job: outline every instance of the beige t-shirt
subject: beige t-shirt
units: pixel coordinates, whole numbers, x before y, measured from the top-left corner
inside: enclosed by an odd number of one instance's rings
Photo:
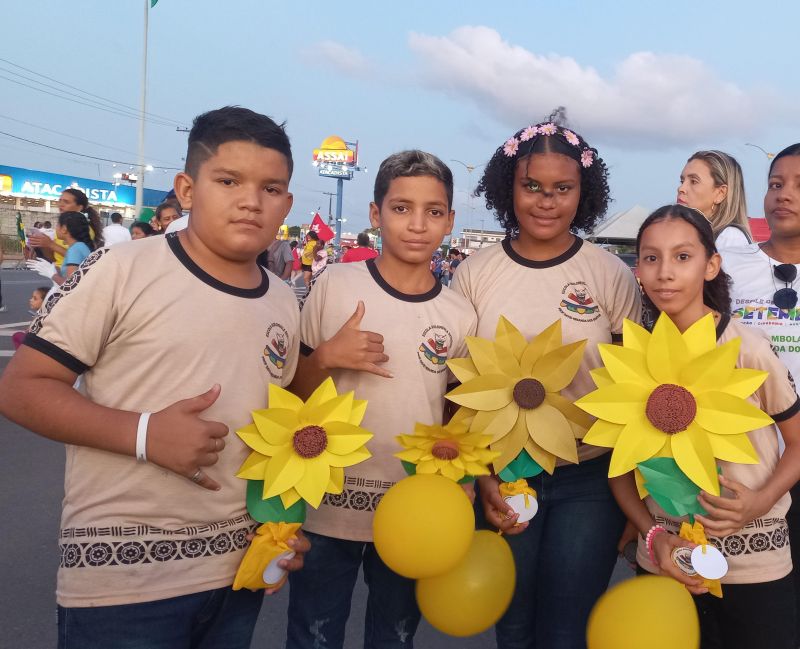
[[[500,315],[504,316],[529,340],[557,320],[561,319],[563,344],[588,339],[583,360],[574,380],[561,394],[573,401],[596,389],[589,370],[602,365],[597,344],[621,340],[623,322],[625,318],[639,322],[641,318],[641,303],[639,290],[633,273],[619,258],[593,244],[576,237],[571,249],[555,259],[535,262],[522,257],[513,250],[509,239],[475,253],[459,265],[451,283],[452,289],[468,298],[478,313],[478,336],[493,340]],[[608,449],[585,445],[578,441],[578,456],[581,461],[607,453]]]
[[[722,583],[738,584],[768,582],[785,577],[792,569],[788,529],[785,517],[792,497],[786,492],[766,514],[751,522],[738,532],[722,538],[709,537],[709,541],[721,551],[728,561],[729,570]],[[718,344],[723,344],[739,336],[742,340],[737,367],[769,371],[769,377],[748,401],[770,415],[779,424],[800,411],[800,405],[787,369],[772,351],[765,333],[732,321],[719,326],[724,329],[718,337]],[[751,431],[748,435],[760,459],[760,464],[744,464],[716,461],[723,475],[754,490],[760,489],[769,481],[780,459],[777,430],[774,425]],[[646,497],[645,503],[657,522],[671,532],[678,533],[682,521],[687,521],[688,517],[674,518],[665,513],[651,497]],[[655,573],[657,569],[649,560],[645,542],[640,536],[637,553],[637,562],[647,571]],[[722,496],[732,497],[731,493],[722,487]]]
[[[344,491],[338,495],[327,494],[318,510],[308,509],[305,529],[336,538],[371,542],[374,510],[384,493],[396,482],[406,476],[399,459],[392,455],[403,449],[394,438],[399,434],[411,434],[417,421],[427,425],[441,424],[449,374],[445,363],[447,359],[466,355],[465,337],[475,334],[476,317],[471,305],[460,296],[438,283],[427,294],[407,295],[393,289],[380,275],[374,260],[360,262],[330,266],[317,280],[302,310],[301,319],[302,342],[311,349],[334,336],[355,311],[359,300],[365,302],[365,313],[360,329],[379,333],[384,336],[384,349],[390,360],[383,366],[394,375],[390,380],[364,371],[334,370],[332,375],[339,393],[354,389],[357,399],[367,399],[368,404],[362,426],[375,435],[367,445],[373,456],[368,461],[345,468]]]
[[[231,585],[247,543],[245,536],[254,525],[245,508],[246,481],[234,476],[249,452],[234,431],[251,422],[251,411],[265,407],[269,383],[287,385],[294,375],[299,347],[299,312],[293,292],[273,275],[263,271],[261,287],[245,290],[226,285],[204,272],[187,256],[176,234],[116,245],[93,253],[46,303],[47,313],[34,321],[25,343],[84,376],[82,391],[96,404],[129,411],[158,411],[180,400],[203,394],[217,382],[223,387],[217,402],[200,416],[226,424],[230,430],[218,463],[203,470],[223,487],[214,493],[153,464],[141,464],[131,457],[80,446],[67,446],[65,491],[59,543],[61,554],[56,597],[62,606],[82,607],[136,603],[173,597]]]

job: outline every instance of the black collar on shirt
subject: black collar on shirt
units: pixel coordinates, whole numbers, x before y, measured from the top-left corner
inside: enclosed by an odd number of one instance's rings
[[[424,302],[432,299],[438,296],[442,289],[442,284],[436,280],[432,289],[425,293],[419,294],[407,294],[399,291],[391,286],[381,275],[375,263],[375,257],[365,261],[368,271],[374,280],[385,292],[399,300],[410,302]],[[431,274],[434,279],[436,278]]]
[[[575,255],[580,249],[584,242],[580,237],[575,236],[575,240],[571,246],[562,254],[554,258],[547,260],[537,261],[528,259],[522,256],[514,250],[511,244],[511,238],[507,237],[502,242],[502,246],[507,255],[515,262],[523,266],[531,268],[541,269],[553,267],[565,262]]]
[[[183,247],[181,243],[177,232],[166,234],[165,238],[171,250],[183,266],[204,283],[219,291],[238,297],[247,298],[259,298],[264,296],[269,288],[269,279],[263,268],[259,267],[262,279],[258,287],[247,289],[234,286],[224,283],[209,274],[193,261]]]

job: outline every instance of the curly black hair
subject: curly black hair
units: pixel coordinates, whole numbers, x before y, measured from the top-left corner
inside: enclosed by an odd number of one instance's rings
[[[513,207],[513,188],[516,166],[534,153],[553,152],[569,155],[579,163],[581,175],[580,197],[578,207],[570,228],[572,232],[591,233],[598,221],[604,217],[611,199],[608,181],[608,168],[595,149],[590,147],[580,135],[571,131],[566,132],[577,138],[578,146],[568,142],[564,134],[564,128],[559,122],[563,112],[555,110],[550,120],[537,124],[536,128],[549,124],[559,126],[558,131],[552,135],[537,135],[525,141],[520,140],[526,129],[518,130],[512,138],[520,146],[515,155],[509,156],[505,153],[506,144],[499,147],[488,162],[474,193],[475,197],[483,195],[487,209],[492,210],[509,237],[517,237],[519,230],[519,223]],[[592,163],[587,168],[580,163],[581,152],[591,151]]]

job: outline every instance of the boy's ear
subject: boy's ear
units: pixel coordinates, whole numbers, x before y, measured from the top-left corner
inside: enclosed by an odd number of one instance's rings
[[[381,227],[380,216],[380,208],[375,202],[371,202],[369,210],[369,219],[372,227],[377,228]]]
[[[717,277],[721,269],[722,258],[719,253],[714,253],[709,259],[707,263],[707,267],[704,279],[707,281],[711,281]]]
[[[185,172],[179,172],[175,177],[173,185],[177,199],[183,210],[190,210],[192,206],[193,186],[193,179]]]
[[[448,215],[448,226],[446,232],[446,234],[451,234],[454,226],[455,212],[454,210],[450,210],[449,214]]]

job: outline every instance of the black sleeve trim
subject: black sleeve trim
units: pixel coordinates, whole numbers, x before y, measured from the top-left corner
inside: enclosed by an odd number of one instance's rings
[[[89,366],[85,364],[67,352],[50,342],[31,333],[27,333],[22,343],[46,355],[70,370],[80,375],[88,370]]]
[[[799,412],[800,412],[800,398],[797,398],[793,405],[786,410],[780,413],[772,415],[771,416],[775,422],[779,422],[787,420]]]
[[[300,344],[300,354],[301,354],[306,357],[310,356],[315,350],[301,341]]]
[[[611,335],[612,343],[619,343],[623,342],[623,334],[621,333],[612,333]]]

